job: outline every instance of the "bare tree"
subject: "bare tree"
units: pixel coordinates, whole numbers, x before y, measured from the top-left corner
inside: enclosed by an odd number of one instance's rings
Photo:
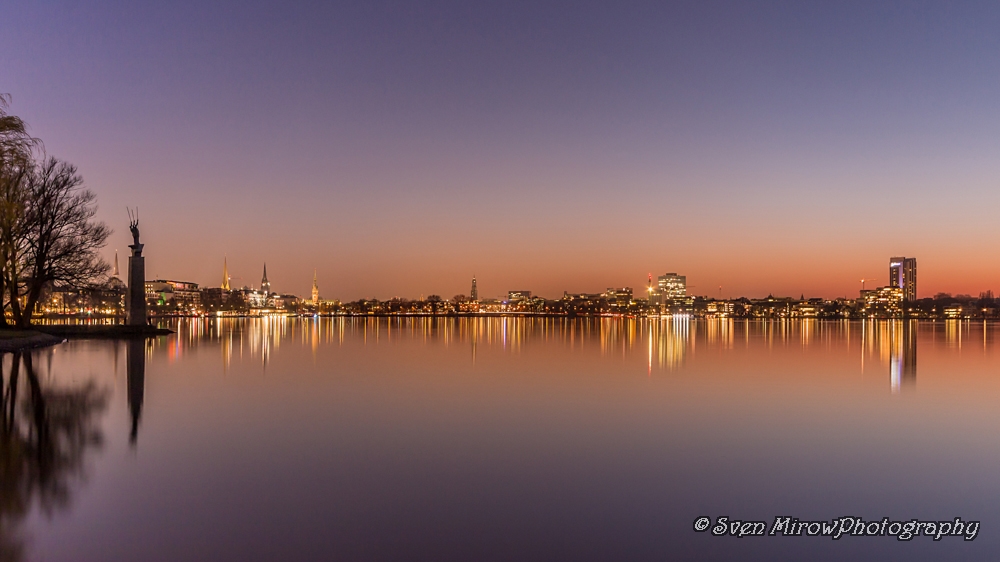
[[[108,271],[109,265],[97,254],[112,232],[104,223],[92,220],[96,213],[95,196],[92,191],[83,188],[83,181],[74,165],[53,158],[49,158],[34,166],[27,176],[27,204],[24,209],[23,224],[19,231],[21,238],[21,259],[11,260],[22,263],[19,274],[10,278],[11,307],[15,322],[23,328],[31,323],[31,315],[45,285],[55,283],[78,287],[87,285]],[[24,298],[23,309],[19,298]]]

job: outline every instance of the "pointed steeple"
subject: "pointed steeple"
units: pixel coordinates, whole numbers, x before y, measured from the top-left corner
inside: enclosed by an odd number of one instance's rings
[[[265,295],[271,292],[270,288],[270,284],[267,277],[266,268],[266,261],[263,270],[263,274],[261,286],[261,290]]]
[[[312,288],[312,300],[314,305],[318,307],[319,297],[319,292],[317,278],[317,273],[315,268],[314,271],[314,276]]]
[[[224,266],[223,277],[222,290],[227,291],[231,291],[230,282],[230,277],[228,273],[227,258],[224,257]]]
[[[118,278],[120,277],[119,266],[118,253],[117,248],[115,252],[115,257],[113,275],[114,278]]]

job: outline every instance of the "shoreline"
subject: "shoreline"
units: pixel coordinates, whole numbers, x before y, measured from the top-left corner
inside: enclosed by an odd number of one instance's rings
[[[670,320],[678,319],[703,320],[777,321],[805,320],[860,322],[864,321],[979,322],[995,323],[1000,322],[1000,317],[928,317],[906,316],[901,317],[881,316],[860,317],[816,316],[724,316],[695,314],[663,315],[621,314],[567,314],[563,313],[506,311],[502,312],[466,312],[441,314],[425,313],[311,314],[289,314],[191,315],[164,315],[150,316],[151,320],[167,322],[184,319],[191,320],[234,320],[272,318],[299,318],[303,319],[322,318],[443,318],[524,318]],[[41,318],[58,323],[32,325],[31,330],[60,336],[119,337],[166,335],[173,334],[174,330],[152,326],[137,327],[114,324],[70,323],[84,319],[71,317],[53,318]]]
[[[72,339],[121,339],[144,338],[174,334],[172,330],[150,326],[142,327],[115,325],[38,325],[26,330],[12,328],[0,329],[0,353],[15,352],[57,345]]]
[[[174,334],[173,330],[151,326],[134,326],[99,324],[45,324],[35,326],[31,329],[48,335],[70,339],[111,339],[159,336]]]
[[[965,322],[1000,322],[1000,317],[994,318],[971,317],[957,318],[933,317],[917,317],[913,316],[901,317],[876,316],[868,317],[780,316],[722,316],[700,315],[651,315],[607,314],[577,314],[518,312],[478,312],[476,313],[459,313],[443,314],[419,313],[327,314],[299,314],[227,315],[223,316],[213,315],[192,315],[158,316],[150,317],[159,320],[167,321],[183,319],[202,319],[206,320],[229,319],[294,318],[310,319],[315,318],[494,318],[551,318],[574,319],[604,319],[668,320],[675,319],[708,320],[771,321],[792,320],[851,321],[899,321],[942,322],[960,321]]]
[[[4,353],[21,351],[46,347],[60,344],[66,341],[66,338],[43,332],[36,330],[0,330],[0,352]]]

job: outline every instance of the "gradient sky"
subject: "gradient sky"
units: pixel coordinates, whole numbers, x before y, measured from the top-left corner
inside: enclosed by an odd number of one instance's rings
[[[224,255],[236,284],[258,284],[265,259],[274,290],[307,294],[316,267],[323,297],[345,299],[466,293],[474,273],[485,298],[524,288],[549,297],[621,286],[644,287],[647,273],[685,273],[694,294],[733,295],[856,296],[862,276],[885,285],[890,255],[917,256],[920,296],[1000,290],[997,210],[1000,204],[1000,5],[994,2],[650,3],[435,2],[261,3],[243,2],[26,2],[5,4],[0,22],[0,91],[13,95],[12,113],[23,117],[51,154],[75,163],[99,198],[100,217],[116,229],[105,255],[128,253],[127,205],[139,207],[148,275],[219,286]]]

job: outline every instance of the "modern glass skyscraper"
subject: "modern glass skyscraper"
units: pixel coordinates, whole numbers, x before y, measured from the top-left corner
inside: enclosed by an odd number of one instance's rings
[[[915,258],[897,257],[890,258],[890,266],[889,277],[890,287],[902,289],[904,301],[912,301],[917,299],[917,266]]]

